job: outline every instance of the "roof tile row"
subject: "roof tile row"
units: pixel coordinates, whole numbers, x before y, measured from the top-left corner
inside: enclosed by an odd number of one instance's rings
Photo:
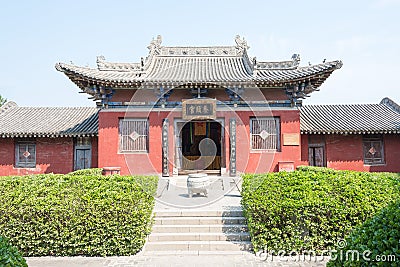
[[[98,113],[99,109],[94,107],[18,107],[14,102],[7,102],[0,110],[0,137],[60,137],[67,136],[71,137],[84,136],[97,136],[98,132]]]

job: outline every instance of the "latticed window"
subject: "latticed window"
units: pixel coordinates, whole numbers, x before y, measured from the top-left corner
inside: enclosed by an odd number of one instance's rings
[[[363,137],[363,146],[364,164],[370,165],[383,164],[384,164],[384,147],[383,140],[382,136],[378,135],[366,135],[364,136]]]
[[[36,167],[36,144],[33,142],[17,142],[15,148],[16,151],[15,156],[16,159],[15,162],[16,167],[25,168],[32,168]]]
[[[124,153],[127,152],[148,152],[148,119],[134,119],[128,118],[130,119],[120,119],[119,126],[119,137],[120,141],[119,148],[120,152]]]
[[[279,118],[271,117],[258,117],[256,118],[250,118],[250,137],[251,149],[256,150],[280,150],[280,122]]]

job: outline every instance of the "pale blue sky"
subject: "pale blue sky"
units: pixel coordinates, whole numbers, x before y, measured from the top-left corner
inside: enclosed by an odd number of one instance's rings
[[[163,38],[163,46],[181,46],[234,45],[234,36],[238,34],[245,37],[250,46],[249,55],[261,61],[274,60],[289,60],[294,53],[300,53],[302,65],[320,63],[325,57],[328,61],[339,59],[344,63],[342,68],[334,72],[322,86],[320,92],[315,92],[304,104],[377,103],[386,96],[400,103],[400,0],[337,1],[215,1],[124,1],[120,0],[108,1],[93,0],[87,1],[9,1],[1,0],[0,19],[0,94],[22,106],[90,106],[95,105],[64,75],[53,68],[56,62],[72,62],[77,65],[96,67],[96,56],[104,55],[109,62],[137,62],[148,53],[147,47],[152,38],[160,34]]]

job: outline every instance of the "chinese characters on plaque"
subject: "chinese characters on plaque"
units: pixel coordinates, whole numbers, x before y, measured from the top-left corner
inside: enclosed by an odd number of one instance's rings
[[[163,122],[162,129],[162,175],[165,176],[169,176],[169,171],[168,152],[168,132],[169,122],[168,118],[165,118]]]
[[[231,117],[229,126],[230,130],[230,166],[229,170],[230,172],[230,176],[236,176],[236,119]]]
[[[201,119],[216,119],[216,100],[214,99],[189,99],[191,100],[186,100],[182,102],[182,118],[186,120]]]

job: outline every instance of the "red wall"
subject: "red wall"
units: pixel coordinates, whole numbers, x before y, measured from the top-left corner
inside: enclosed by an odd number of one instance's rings
[[[102,110],[99,114],[99,167],[121,167],[121,174],[159,174],[162,170],[162,155],[161,132],[162,122],[164,118],[169,118],[169,146],[170,174],[172,174],[174,155],[174,120],[181,117],[181,111],[153,110],[155,111],[131,111],[127,112],[114,110]],[[249,125],[250,116],[273,116],[280,117],[281,123],[281,144],[282,142],[284,133],[295,133],[299,134],[300,128],[299,111],[295,109],[290,110],[267,110],[254,112],[252,111],[221,111],[217,112],[217,118],[221,118],[224,120],[225,134],[225,165],[229,170],[229,119],[236,116],[237,126],[237,170],[240,172],[254,172],[259,173],[278,170],[278,165],[279,161],[292,161],[296,167],[300,162],[301,149],[300,145],[294,146],[283,146],[282,143],[280,152],[259,152],[250,150],[249,135],[250,130]],[[124,117],[129,118],[148,118],[150,127],[149,136],[149,153],[127,153],[123,154],[118,152],[119,141],[118,130],[119,119]]]
[[[0,176],[13,175],[21,175],[47,173],[68,173],[73,171],[74,153],[74,147],[73,138],[36,138],[36,168],[17,168],[14,166],[15,162],[15,153],[14,138],[0,138]],[[92,167],[97,167],[97,138],[93,138],[92,143]]]
[[[91,164],[91,168],[97,168],[98,166],[98,138],[96,137],[91,137],[92,151],[92,157]]]
[[[271,111],[259,111],[255,112],[241,111],[235,112],[240,119],[240,121],[237,126],[237,159],[238,171],[249,173],[261,173],[274,171],[278,171],[278,166],[279,162],[287,162],[285,161],[293,162],[295,167],[300,164],[301,149],[300,145],[294,146],[287,146],[283,145],[283,135],[289,133],[300,134],[300,129],[299,110],[273,110]],[[250,117],[254,116],[254,115],[259,117],[266,116],[280,117],[281,128],[280,131],[281,148],[279,152],[255,151],[250,150],[250,143],[249,139],[250,127]]]
[[[372,166],[370,165],[364,165],[363,158],[362,135],[325,135],[325,139],[326,159],[327,167],[335,169],[344,170],[369,171],[388,172],[400,172],[400,135],[384,135],[383,142],[384,140],[385,164]],[[308,165],[308,139],[309,135],[302,135],[302,164]]]
[[[100,167],[121,167],[121,174],[153,174],[161,172],[162,148],[161,141],[161,132],[162,120],[167,116],[167,112],[114,112],[100,111],[99,116],[98,163]],[[119,153],[119,138],[118,131],[119,119],[124,117],[131,118],[149,118],[149,153]]]
[[[18,168],[14,167],[15,159],[15,154],[14,139],[8,138],[6,139],[0,139],[2,149],[0,155],[1,159],[0,168],[0,175],[22,175],[44,173],[67,173],[73,171],[73,142],[72,138],[36,138],[36,168]]]

